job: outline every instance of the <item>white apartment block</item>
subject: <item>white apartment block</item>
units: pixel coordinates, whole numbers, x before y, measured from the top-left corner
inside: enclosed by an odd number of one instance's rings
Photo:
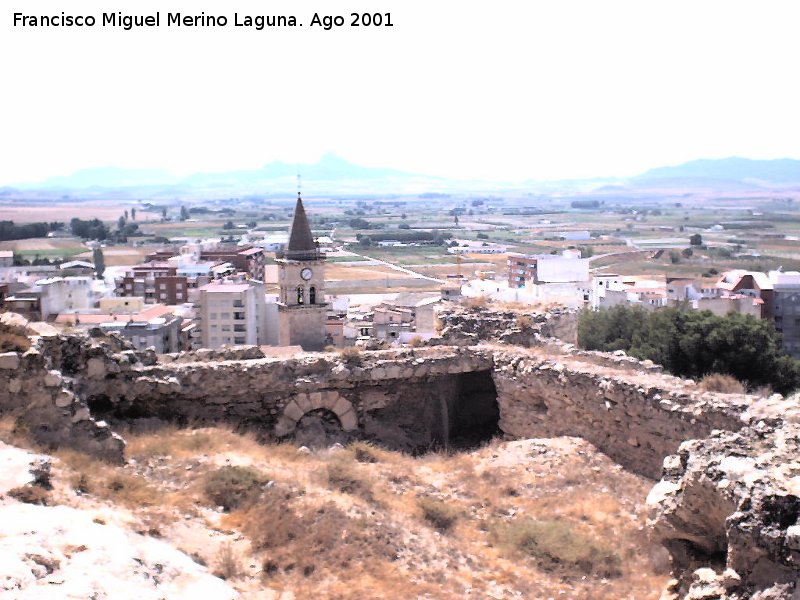
[[[93,279],[89,277],[58,277],[37,281],[35,285],[41,289],[41,320],[46,320],[51,316],[66,312],[79,311],[93,308],[99,299],[93,288]]]
[[[218,348],[224,345],[260,345],[268,343],[267,313],[264,284],[258,281],[234,282],[221,281],[210,283],[198,289],[197,313],[201,335],[201,346],[207,348]]]

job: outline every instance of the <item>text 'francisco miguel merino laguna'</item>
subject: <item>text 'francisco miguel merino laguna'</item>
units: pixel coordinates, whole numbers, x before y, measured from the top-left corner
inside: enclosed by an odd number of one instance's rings
[[[163,19],[160,12],[149,15],[127,15],[121,12],[102,13],[100,17],[89,15],[70,15],[65,13],[46,15],[31,15],[15,12],[13,16],[13,26],[18,27],[94,27],[98,25],[105,27],[116,27],[126,30],[148,27],[159,27],[163,24],[169,27],[226,27],[230,25],[238,27],[251,27],[257,30],[262,30],[266,27],[293,27],[302,26],[295,16],[279,15],[242,15],[235,12],[232,19],[224,15],[206,15],[203,11],[198,15],[168,12]],[[347,24],[354,27],[361,26],[393,26],[390,13],[351,13],[348,19],[341,15],[322,15],[315,13],[309,25],[327,30]]]

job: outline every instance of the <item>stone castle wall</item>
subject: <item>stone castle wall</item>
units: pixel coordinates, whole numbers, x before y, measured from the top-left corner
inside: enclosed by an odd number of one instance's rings
[[[540,333],[532,349],[500,345],[445,346],[369,352],[354,356],[319,354],[290,359],[253,358],[237,360],[224,352],[200,361],[202,353],[157,359],[152,353],[137,353],[113,337],[92,339],[55,336],[38,340],[33,351],[0,355],[0,413],[15,415],[42,444],[71,446],[114,460],[121,459],[123,442],[102,422],[95,422],[90,411],[114,420],[163,419],[187,423],[224,422],[256,428],[273,439],[291,435],[307,415],[322,410],[334,416],[344,431],[411,451],[448,442],[453,429],[469,419],[486,417],[486,394],[495,394],[500,428],[507,437],[581,436],[627,468],[659,481],[648,498],[654,533],[668,547],[675,562],[676,580],[666,598],[793,598],[800,565],[800,408],[797,399],[704,393],[693,383],[660,373],[658,367],[622,356],[585,354],[553,341],[543,347]]]
[[[713,429],[737,430],[743,426],[742,417],[756,397],[703,393],[683,380],[656,372],[648,373],[630,373],[628,361],[621,361],[622,369],[562,358],[533,355],[526,356],[512,350],[496,352],[494,378],[498,393],[501,431],[516,438],[533,437],[580,436],[630,470],[654,479],[660,476],[663,459],[676,451],[683,440],[706,437]]]
[[[63,376],[60,370],[49,369],[46,357],[35,348],[22,353],[12,352],[0,354],[0,416],[14,419],[16,427],[22,428],[39,444],[47,448],[69,447],[115,462],[123,461],[124,443],[121,437],[113,433],[107,423],[95,421],[86,403],[73,392],[71,382]]]

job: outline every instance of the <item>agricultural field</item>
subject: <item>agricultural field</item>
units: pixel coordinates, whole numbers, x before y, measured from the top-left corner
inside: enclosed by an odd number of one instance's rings
[[[759,270],[800,268],[800,194],[729,196],[668,191],[625,196],[621,193],[595,194],[589,208],[576,208],[571,196],[539,196],[509,193],[483,198],[472,196],[354,198],[306,197],[305,204],[315,235],[332,237],[335,245],[344,245],[355,255],[333,254],[329,257],[329,273],[334,280],[379,280],[388,276],[368,261],[373,259],[410,269],[419,274],[442,279],[460,273],[470,277],[477,271],[494,271],[502,280],[506,267],[506,255],[466,255],[458,258],[446,250],[452,239],[508,245],[509,252],[554,254],[574,247],[590,258],[592,269],[623,274],[692,277],[710,277],[723,270],[736,268]],[[173,238],[224,238],[237,240],[246,234],[250,240],[289,230],[295,198],[288,197],[282,200],[241,200],[181,203],[176,201],[137,206],[138,231],[125,242],[104,249],[108,265],[136,264],[150,250]],[[0,206],[0,218],[22,223],[59,220],[68,223],[72,217],[99,218],[114,232],[121,214],[137,205],[133,201],[95,201],[82,203],[72,200],[60,202],[6,202]],[[0,249],[12,249],[26,259],[90,258],[87,248],[76,238],[39,238],[0,243]],[[593,239],[572,242],[558,239],[562,231],[589,230]],[[410,245],[399,247],[381,247],[378,240],[398,239]],[[701,234],[702,246],[693,246],[691,256],[686,254],[692,235]],[[414,238],[435,238],[434,244],[414,245]]]

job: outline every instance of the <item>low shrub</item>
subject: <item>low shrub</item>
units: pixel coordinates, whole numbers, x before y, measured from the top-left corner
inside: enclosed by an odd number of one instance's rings
[[[343,459],[339,459],[331,462],[327,467],[326,473],[328,485],[333,489],[347,494],[356,495],[368,500],[372,500],[372,487],[370,483],[358,470],[353,464],[347,462]]]
[[[592,537],[575,530],[570,524],[561,521],[521,518],[495,528],[494,535],[499,544],[505,548],[531,556],[546,570],[561,571],[573,576],[593,575],[601,577],[616,577],[621,575],[621,558],[615,550]]]
[[[399,532],[384,524],[378,524],[365,518],[351,517],[331,501],[315,507],[307,505],[292,507],[292,501],[272,487],[266,494],[265,506],[253,506],[233,514],[237,525],[251,541],[253,548],[267,552],[268,556],[262,567],[264,577],[271,577],[283,572],[296,571],[314,579],[329,577],[332,573],[339,576],[343,569],[354,567],[368,569],[384,561],[396,560],[396,542]]]
[[[522,314],[517,316],[515,320],[516,326],[524,330],[531,329],[534,323],[532,316],[526,314]]]
[[[28,338],[26,329],[20,326],[6,324],[0,322],[0,352],[26,352],[31,346],[30,338]]]
[[[217,554],[215,566],[213,574],[221,579],[228,580],[238,577],[240,573],[239,557],[230,543],[225,543],[219,549]]]
[[[425,345],[425,341],[421,336],[417,335],[413,337],[408,341],[408,345],[412,347],[420,347]]]
[[[241,507],[255,500],[261,492],[268,479],[261,473],[253,468],[242,466],[223,466],[207,475],[205,479],[204,490],[206,496],[215,506],[221,506],[227,511]]]
[[[351,444],[349,447],[353,454],[354,459],[358,462],[363,463],[376,463],[380,461],[380,459],[377,452],[373,446],[367,442],[358,441]]]
[[[485,308],[489,305],[489,299],[485,296],[477,296],[473,297],[467,298],[462,301],[462,304],[468,308],[474,309],[478,309]]]
[[[743,394],[746,393],[746,388],[742,383],[732,376],[726,374],[712,373],[703,377],[699,383],[699,387],[705,391],[727,393]]]
[[[35,485],[27,485],[10,489],[7,493],[9,496],[21,502],[31,504],[48,506],[49,498],[49,493],[42,487]]]
[[[339,354],[342,360],[347,364],[351,366],[356,366],[361,364],[363,359],[362,357],[361,350],[357,347],[351,346],[345,348],[341,350]]]
[[[441,500],[428,497],[423,497],[418,500],[418,504],[422,510],[423,518],[436,529],[441,532],[446,532],[450,530],[459,518],[459,510],[455,507]]]

